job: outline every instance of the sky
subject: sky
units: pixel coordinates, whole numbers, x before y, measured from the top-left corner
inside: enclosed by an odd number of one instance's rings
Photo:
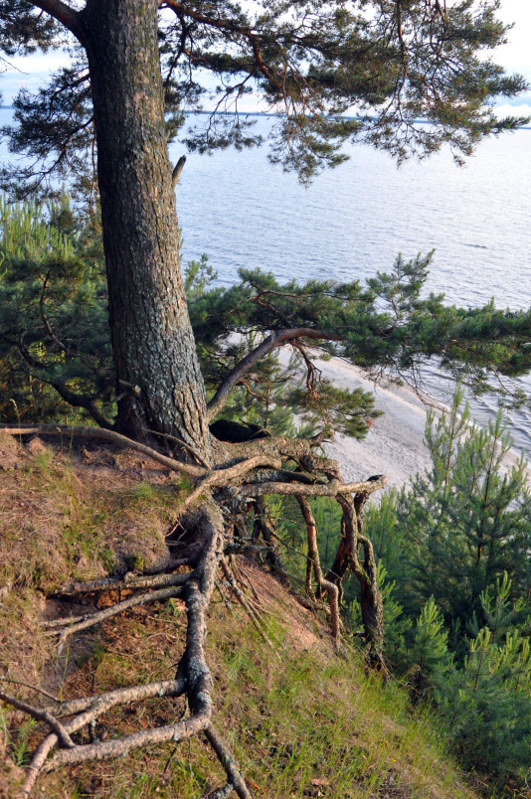
[[[493,55],[496,61],[502,65],[509,72],[516,72],[523,75],[531,85],[531,5],[528,0],[502,0],[501,8],[498,13],[501,20],[507,23],[514,23],[514,27],[507,34],[508,43],[497,49]],[[531,115],[531,91],[519,101],[520,106],[518,110],[523,115]],[[502,106],[500,113],[506,108],[510,114],[509,106]]]
[[[514,23],[513,29],[508,32],[508,43],[493,52],[494,59],[508,71],[520,73],[531,83],[531,3],[527,0],[501,0],[501,7],[497,15],[506,23]],[[4,73],[0,75],[0,88],[3,105],[9,105],[13,97],[22,86],[31,90],[43,85],[48,74],[65,63],[65,56],[58,52],[47,54],[36,54],[27,58],[17,57],[11,59],[10,65]],[[531,90],[528,95],[517,99],[520,106],[518,113],[524,115],[531,114]],[[509,105],[502,102],[499,113],[511,113]],[[242,110],[256,110],[250,107]]]

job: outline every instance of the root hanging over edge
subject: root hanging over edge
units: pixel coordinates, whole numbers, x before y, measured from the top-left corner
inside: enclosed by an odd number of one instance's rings
[[[186,643],[184,652],[178,663],[175,680],[139,685],[60,703],[52,708],[36,708],[1,690],[0,700],[48,726],[49,732],[37,748],[27,769],[25,782],[19,795],[21,799],[30,797],[38,777],[60,767],[95,760],[114,759],[151,744],[181,741],[203,732],[226,772],[228,783],[241,799],[251,799],[251,795],[229,748],[212,726],[212,677],[205,658],[204,645],[207,628],[206,615],[214,586],[223,544],[223,523],[220,511],[213,503],[204,503],[195,515],[200,517],[205,543],[198,563],[193,571],[184,575],[173,575],[181,585],[175,585],[131,598],[103,611],[87,617],[68,628],[69,632],[75,632],[93,625],[136,605],[180,595],[185,602],[187,617]],[[120,738],[77,745],[72,739],[73,734],[91,725],[110,708],[144,700],[151,697],[177,697],[185,694],[192,714],[174,723],[131,733]],[[144,586],[145,581],[137,580],[137,586]]]
[[[94,760],[112,759],[155,743],[178,742],[203,733],[226,772],[227,784],[208,795],[217,797],[228,796],[234,791],[243,799],[252,797],[230,750],[214,727],[212,716],[212,679],[205,657],[206,616],[220,568],[230,591],[244,608],[261,635],[274,650],[255,600],[242,589],[226,553],[238,551],[238,540],[246,548],[264,552],[269,566],[284,578],[288,577],[274,543],[277,536],[264,499],[269,495],[293,495],[298,502],[307,531],[307,594],[328,595],[331,632],[336,649],[340,648],[341,632],[340,608],[342,579],[350,569],[361,584],[362,612],[369,663],[385,672],[382,654],[383,628],[383,606],[376,578],[376,567],[372,545],[363,532],[362,509],[368,497],[386,483],[382,475],[354,483],[344,483],[336,463],[313,453],[314,442],[261,441],[216,470],[197,470],[195,484],[181,507],[174,529],[192,529],[197,545],[193,557],[177,557],[165,566],[169,571],[98,579],[66,586],[54,595],[63,599],[110,590],[126,591],[126,599],[94,613],[44,623],[49,635],[58,635],[61,646],[68,637],[140,605],[177,597],[185,602],[187,618],[185,650],[177,665],[176,679],[131,687],[61,702],[54,700],[54,706],[41,708],[28,704],[1,690],[0,699],[47,726],[49,731],[34,752],[20,797],[29,798],[39,776],[61,767]],[[90,728],[108,709],[154,697],[176,697],[185,695],[192,714],[173,723],[131,733],[111,740],[76,743],[72,736],[84,728]],[[327,496],[338,502],[342,509],[342,536],[333,566],[324,576],[318,552],[318,530],[308,497]],[[251,535],[243,518],[250,508],[254,508],[254,525]],[[191,570],[179,574],[171,570],[184,565]],[[294,471],[280,469],[287,463]],[[317,591],[312,592],[312,578]]]

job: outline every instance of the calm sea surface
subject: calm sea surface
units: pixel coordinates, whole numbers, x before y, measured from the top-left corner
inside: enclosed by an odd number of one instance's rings
[[[272,272],[280,279],[332,278],[339,281],[367,277],[391,267],[399,251],[407,258],[435,249],[427,291],[445,292],[448,302],[472,307],[494,298],[498,306],[519,309],[531,306],[531,130],[523,130],[483,142],[464,167],[458,168],[447,151],[422,162],[410,161],[398,169],[389,156],[365,146],[350,147],[350,161],[319,176],[307,190],[293,176],[268,163],[266,148],[241,152],[227,151],[210,157],[189,155],[177,189],[179,219],[184,238],[185,261],[207,253],[223,284],[229,285],[236,280],[238,267],[258,267]],[[531,455],[531,407],[511,413],[510,430],[517,447]],[[447,401],[454,387],[438,370],[428,369],[425,376],[430,394]],[[483,398],[473,403],[473,415],[484,423],[496,413],[496,400]],[[260,118],[256,124],[265,130],[272,120]],[[175,162],[182,152],[175,146],[170,154]],[[531,377],[522,380],[525,389],[531,394]]]
[[[256,267],[273,272],[279,279],[331,278],[339,281],[372,276],[376,270],[389,270],[400,251],[406,258],[435,249],[427,291],[445,292],[448,302],[472,307],[494,298],[498,306],[517,309],[531,306],[531,130],[522,130],[482,143],[463,169],[456,166],[447,151],[422,162],[410,161],[398,169],[389,156],[365,146],[351,147],[350,161],[318,177],[308,189],[301,186],[293,174],[287,174],[267,161],[267,148],[239,152],[228,150],[209,157],[190,154],[177,188],[178,216],[184,239],[184,260],[194,259],[206,251],[223,284],[229,285],[236,280],[238,267]],[[512,413],[510,429],[517,447],[531,453],[531,408]],[[428,370],[427,379],[430,392],[444,399],[452,388],[436,370]],[[483,422],[493,414],[497,403],[484,398],[473,406],[475,415]],[[266,133],[273,120],[258,117],[257,126]],[[175,145],[170,151],[174,163],[183,152]],[[522,381],[531,394],[531,377]],[[1,110],[0,123],[12,112]],[[5,149],[0,145],[0,157],[6,157]]]

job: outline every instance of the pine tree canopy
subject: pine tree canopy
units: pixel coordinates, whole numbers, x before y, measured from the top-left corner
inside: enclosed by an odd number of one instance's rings
[[[38,432],[117,441],[164,465],[179,481],[172,524],[170,574],[148,575],[149,601],[178,596],[186,604],[186,642],[168,691],[173,698],[185,694],[189,715],[167,725],[157,710],[155,727],[85,745],[69,737],[108,707],[108,691],[64,725],[30,707],[32,717],[47,722],[48,733],[27,769],[23,794],[29,796],[39,773],[69,763],[130,754],[136,746],[172,744],[203,732],[227,773],[227,784],[213,793],[251,797],[229,746],[217,731],[211,694],[213,682],[205,655],[206,616],[219,568],[247,603],[228,555],[247,551],[249,541],[288,580],[276,543],[275,518],[267,503],[271,495],[295,498],[307,540],[305,587],[309,600],[327,598],[334,646],[340,647],[343,580],[352,573],[359,587],[361,631],[367,663],[384,671],[384,608],[373,544],[364,532],[363,511],[368,498],[384,487],[385,474],[345,483],[338,463],[316,452],[326,437],[337,430],[362,438],[378,413],[368,391],[341,389],[321,379],[313,349],[398,378],[432,357],[482,390],[492,372],[513,377],[531,369],[531,311],[447,307],[440,296],[423,290],[431,255],[403,260],[364,283],[327,281],[280,282],[270,272],[242,269],[238,284],[221,290],[205,258],[183,274],[175,190],[183,157],[174,168],[169,162],[168,141],[178,139],[184,150],[208,151],[261,144],[251,122],[237,111],[245,96],[254,93],[273,114],[269,157],[304,181],[347,158],[342,145],[360,141],[390,152],[398,162],[411,155],[425,156],[448,144],[458,162],[486,135],[518,126],[520,118],[498,120],[489,105],[498,95],[512,96],[526,87],[521,76],[508,76],[490,59],[487,51],[504,42],[507,28],[495,18],[500,0],[0,0],[0,56],[66,47],[72,60],[36,93],[22,90],[14,101],[14,121],[3,130],[12,153],[26,157],[4,166],[0,183],[10,194],[0,206],[0,413],[14,423],[7,430],[18,436],[30,434],[35,416],[53,423]],[[448,616],[463,619],[462,603],[489,619],[506,570],[515,587],[528,576],[524,568],[509,574],[508,561],[528,554],[527,493],[519,531],[513,506],[523,479],[522,463],[507,478],[495,474],[498,464],[487,434],[465,451],[468,467],[456,472],[455,496],[450,498],[439,456],[448,442],[444,431],[431,434],[437,451],[432,491],[426,480],[418,486],[419,503],[410,506],[407,522],[419,520],[428,566],[450,555],[444,583],[415,586],[425,609],[414,640],[419,693],[432,689],[444,695],[453,667],[450,635],[442,627]],[[462,712],[463,736],[477,737],[489,765],[489,741],[477,733],[494,695],[479,665],[484,651],[497,671],[497,686],[514,681],[504,662],[525,666],[528,687],[529,647],[510,630],[502,649],[489,632],[478,631],[463,669],[473,675],[463,698],[478,709],[471,721]],[[337,549],[326,575],[320,561],[312,498],[331,498],[341,514]],[[54,400],[56,394],[102,428],[55,424],[65,409]],[[529,730],[530,706],[520,702],[520,682],[506,713],[493,719],[518,720]],[[73,214],[66,201],[45,206],[63,179],[78,204]],[[484,470],[489,488],[470,471],[470,458],[492,453]],[[459,488],[472,530],[445,506],[455,500]],[[59,621],[62,638],[87,627],[73,616]],[[236,415],[248,436],[223,436]],[[458,607],[436,607],[446,588]],[[155,696],[135,687],[123,702]],[[281,344],[294,353],[288,365],[276,357]],[[458,569],[468,563],[471,590]],[[413,627],[395,626],[395,641]],[[520,769],[521,748],[509,755]],[[446,550],[448,535],[458,535],[452,550]],[[186,568],[174,583],[175,563]],[[89,626],[102,620],[100,614],[89,615]],[[495,435],[504,446],[500,420]]]
[[[360,0],[348,3],[316,0],[248,3],[160,0],[158,33],[168,138],[178,136],[186,149],[206,152],[231,145],[239,147],[262,143],[251,122],[238,112],[239,104],[250,92],[262,96],[264,108],[278,114],[272,130],[270,157],[306,180],[326,166],[335,166],[347,157],[340,149],[345,141],[364,142],[390,151],[399,161],[412,154],[428,155],[447,141],[460,161],[484,135],[515,127],[522,119],[497,119],[488,104],[498,95],[513,96],[526,87],[521,76],[509,76],[483,53],[504,42],[507,29],[496,17],[497,0],[463,0],[449,4],[442,0]],[[14,123],[3,128],[13,152],[29,155],[31,166],[3,168],[3,185],[21,193],[36,189],[51,173],[72,177],[72,170],[80,176],[91,159],[95,136],[88,64],[83,44],[86,9],[54,0],[38,2],[0,2],[0,49],[7,55],[68,45],[72,62],[52,76],[49,84],[35,93],[24,90],[16,97]],[[184,124],[186,112],[207,111],[207,116],[192,127]],[[64,41],[68,29],[77,36]],[[434,125],[415,124],[419,118]]]

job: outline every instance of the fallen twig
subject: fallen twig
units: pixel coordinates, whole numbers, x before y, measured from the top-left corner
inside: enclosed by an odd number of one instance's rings
[[[14,707],[22,711],[36,720],[46,723],[55,733],[60,744],[65,747],[70,748],[75,746],[64,726],[53,716],[45,710],[34,707],[23,701],[0,690],[0,699]]]
[[[184,585],[190,577],[192,572],[186,573],[162,573],[151,575],[139,575],[128,573],[122,578],[102,578],[84,583],[74,583],[54,594],[55,597],[74,596],[78,594],[110,590],[125,589],[158,588],[172,586]],[[55,622],[50,622],[47,626],[61,626],[70,620],[59,620]]]
[[[78,617],[62,619],[45,622],[45,626],[49,629],[52,634],[56,633],[60,634],[62,639],[75,632],[86,629],[126,610],[133,607],[182,595],[183,590],[183,586],[174,586],[162,589],[144,594],[132,596],[125,600],[96,613]]]

